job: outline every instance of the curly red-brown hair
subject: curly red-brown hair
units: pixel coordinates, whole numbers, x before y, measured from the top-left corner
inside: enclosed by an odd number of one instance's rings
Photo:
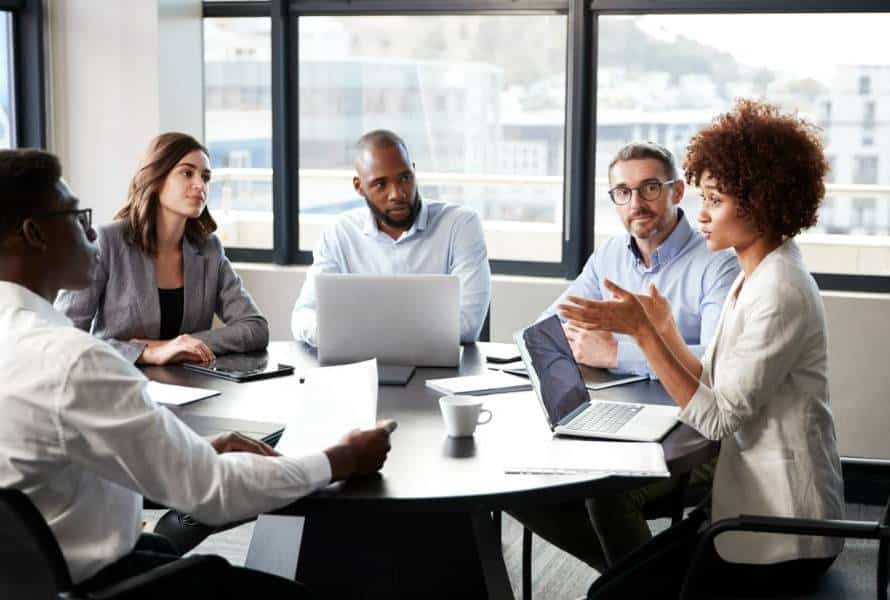
[[[817,128],[794,115],[784,114],[775,106],[750,100],[739,100],[732,111],[721,115],[694,136],[689,145],[683,167],[687,182],[698,187],[706,170],[716,179],[720,191],[738,198],[740,215],[749,217],[760,231],[783,239],[792,237],[816,223],[818,209],[825,194],[824,179],[829,169]]]

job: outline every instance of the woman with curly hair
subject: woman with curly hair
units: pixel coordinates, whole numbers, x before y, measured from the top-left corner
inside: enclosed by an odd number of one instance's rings
[[[823,181],[828,169],[819,137],[812,126],[767,104],[743,100],[692,138],[684,166],[686,180],[702,190],[703,204],[698,220],[710,251],[733,247],[743,268],[729,293],[712,343],[701,360],[688,350],[674,322],[668,301],[652,285],[649,295],[634,295],[607,281],[615,299],[597,302],[574,297],[560,308],[563,316],[594,329],[633,335],[667,391],[681,408],[679,419],[721,445],[712,492],[712,520],[745,514],[822,519],[843,518],[843,485],[834,424],[829,404],[826,320],[818,287],[805,266],[794,236],[814,224],[825,189]],[[830,566],[844,544],[838,539],[758,533],[727,532],[717,538],[703,573],[722,592],[783,581],[792,586],[807,585]]]

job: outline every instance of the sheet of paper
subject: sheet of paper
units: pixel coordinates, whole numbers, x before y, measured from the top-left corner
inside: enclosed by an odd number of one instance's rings
[[[166,384],[153,381],[149,381],[146,388],[146,391],[151,399],[158,404],[176,406],[180,406],[192,402],[221,394],[215,390],[210,389]]]
[[[354,429],[368,429],[376,424],[378,388],[377,361],[372,360],[344,365],[317,368],[306,372],[304,383],[300,385],[302,393],[296,395],[286,426],[276,449],[284,455],[296,457],[319,451],[336,444],[345,434]]]
[[[511,449],[504,457],[504,472],[509,473],[578,474],[592,474],[658,477],[669,477],[661,444],[654,443],[616,442],[554,438],[546,442],[531,444],[524,444]]]

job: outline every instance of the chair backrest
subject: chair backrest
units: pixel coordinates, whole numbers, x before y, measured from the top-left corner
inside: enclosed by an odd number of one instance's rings
[[[42,516],[27,496],[19,490],[9,489],[0,489],[0,598],[24,598],[41,600],[45,598],[57,598],[59,593],[71,589],[71,582],[67,565],[54,536]]]

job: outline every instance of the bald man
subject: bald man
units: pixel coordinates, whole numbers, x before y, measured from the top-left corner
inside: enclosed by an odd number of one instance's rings
[[[320,273],[348,273],[378,275],[418,274],[455,274],[461,280],[461,342],[475,342],[478,338],[490,303],[490,270],[481,222],[477,214],[469,208],[437,201],[423,201],[418,191],[414,167],[404,141],[392,131],[376,130],[365,134],[356,142],[354,189],[366,201],[366,206],[347,211],[324,233],[313,254],[314,260],[292,313],[292,331],[295,339],[316,347],[317,335],[315,278]],[[368,308],[369,319],[373,317],[374,306]]]

